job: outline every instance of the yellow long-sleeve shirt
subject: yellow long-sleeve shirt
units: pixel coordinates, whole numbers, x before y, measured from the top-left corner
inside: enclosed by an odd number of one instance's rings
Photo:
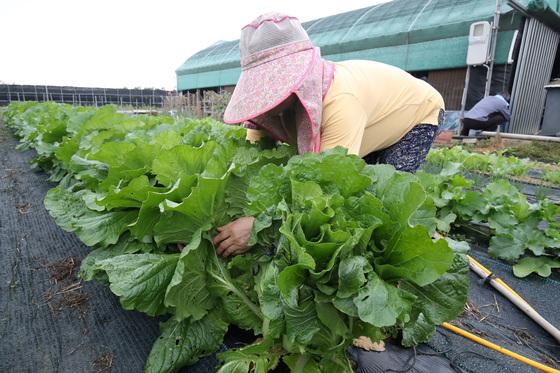
[[[323,101],[323,108],[321,128],[321,151],[338,146],[346,147],[349,153],[362,157],[372,152],[386,148],[397,142],[417,124],[428,124],[437,125],[440,110],[444,108],[444,103],[440,93],[427,83],[398,68],[374,61],[354,60],[336,63],[334,79],[328,92]],[[260,131],[248,129],[247,137],[251,142],[260,138]]]

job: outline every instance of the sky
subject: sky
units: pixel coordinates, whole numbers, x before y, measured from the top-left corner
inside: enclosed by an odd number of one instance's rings
[[[388,0],[252,0],[248,1],[202,0],[161,0],[157,1],[101,0],[92,1],[64,0],[0,0],[0,82],[11,84],[62,85],[116,88],[123,87],[132,88],[137,87],[174,89],[176,85],[175,71],[189,56],[219,40],[238,40],[241,27],[263,13],[277,10],[298,17],[302,22],[368,6]]]

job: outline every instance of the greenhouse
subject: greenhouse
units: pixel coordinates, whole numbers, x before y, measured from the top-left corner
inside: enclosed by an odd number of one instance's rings
[[[420,0],[396,0],[303,23],[312,41],[320,48],[324,58],[335,61],[354,59],[374,60],[397,66],[419,77],[423,77],[442,93],[448,109],[459,110],[465,79],[469,29],[471,23],[479,21],[492,21],[496,8],[495,1],[483,0],[428,1]],[[527,0],[502,2],[495,56],[495,70],[492,80],[491,93],[511,91],[514,114],[510,128],[516,133],[533,133],[537,130],[545,98],[544,86],[552,79],[560,77],[560,67],[558,45],[560,26],[560,3],[556,0],[541,1]],[[239,77],[239,44],[236,40],[218,42],[188,58],[176,71],[178,91],[187,91],[226,88],[235,85]],[[477,66],[471,78],[467,100],[467,108],[472,107],[484,94],[485,67]],[[539,66],[539,75],[524,70],[528,66]],[[519,55],[519,63],[513,62],[513,55]],[[526,45],[534,47],[518,50]],[[524,89],[515,89],[523,84]],[[524,27],[527,31],[519,34]],[[519,104],[515,110],[516,99]],[[534,26],[540,30],[533,31]]]
[[[303,23],[303,25],[313,42],[320,47],[323,57],[336,61],[350,59],[372,59],[397,66],[411,72],[418,71],[463,68],[465,64],[468,30],[471,23],[480,20],[490,20],[493,15],[495,4],[487,0],[437,1],[433,2],[399,0]],[[239,77],[239,41],[217,42],[217,43],[195,54],[176,70],[177,76],[178,90],[186,90],[234,85]],[[497,49],[497,63],[506,63],[514,32],[520,26],[521,16],[508,7],[504,12],[504,18]]]

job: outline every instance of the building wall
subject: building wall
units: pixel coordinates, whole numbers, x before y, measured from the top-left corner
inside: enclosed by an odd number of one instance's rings
[[[427,72],[420,75],[427,76],[427,81],[441,93],[443,97],[448,110],[459,110],[460,108],[462,94],[464,83],[466,69],[454,69],[450,70],[444,70]],[[221,87],[223,90],[229,93],[233,93],[235,86],[233,85]]]
[[[427,81],[442,94],[446,105],[446,110],[460,110],[466,72],[466,67],[461,69],[439,70],[426,72],[422,75],[427,77]],[[471,67],[470,81],[465,110],[470,110],[478,101],[484,97],[484,90],[485,86],[487,69],[482,66]],[[511,65],[494,65],[490,94],[492,95],[508,91],[508,85],[510,78],[512,67]]]
[[[446,106],[446,110],[460,110],[463,91],[465,80],[466,68],[455,69],[411,72],[416,77],[425,80],[440,92],[444,100]],[[471,78],[468,96],[467,97],[466,109],[469,109],[484,96],[484,87],[486,76],[486,68],[482,67],[473,67],[471,70]],[[495,65],[491,89],[491,94],[495,94],[507,90],[507,82],[509,78],[511,67],[510,65]],[[228,93],[233,93],[234,85],[220,87]],[[214,88],[213,91],[219,91],[221,88]]]
[[[461,105],[461,101],[465,79],[466,69],[452,69],[450,70],[440,70],[428,72],[427,80],[432,86],[438,90],[444,99],[447,110],[460,110]]]

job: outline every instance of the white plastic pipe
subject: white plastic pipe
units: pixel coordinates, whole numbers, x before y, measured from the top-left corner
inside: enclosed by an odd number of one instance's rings
[[[546,141],[553,142],[560,142],[560,137],[545,136],[520,134],[506,133],[500,132],[499,135],[503,138],[515,139],[526,140]],[[496,136],[497,132],[484,131],[480,134],[488,136]]]

